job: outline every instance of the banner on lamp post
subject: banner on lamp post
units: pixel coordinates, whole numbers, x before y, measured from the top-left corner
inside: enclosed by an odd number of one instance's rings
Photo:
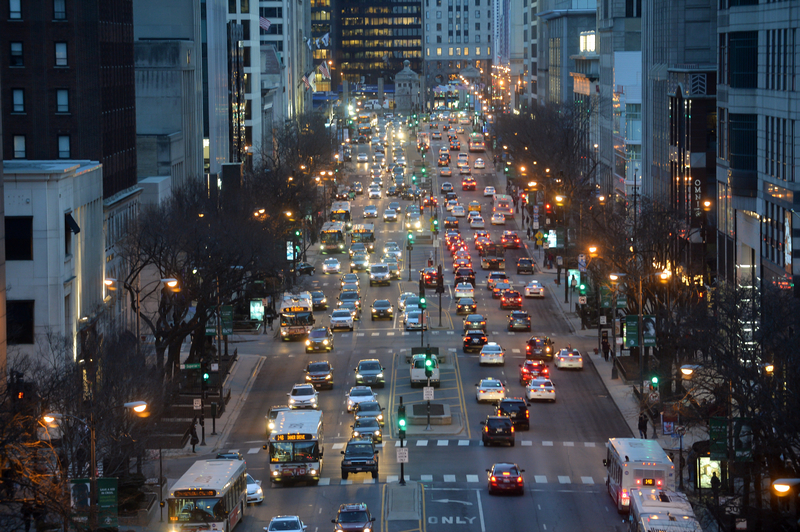
[[[638,315],[627,315],[625,318],[625,347],[638,347]]]
[[[642,323],[642,342],[644,347],[656,347],[656,321],[654,315],[644,315]]]

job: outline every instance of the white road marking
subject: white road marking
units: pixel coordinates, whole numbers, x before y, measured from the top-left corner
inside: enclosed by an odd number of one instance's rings
[[[595,443],[593,442],[584,442],[584,446],[587,447],[595,447]]]
[[[377,351],[375,349],[371,349],[370,351],[369,349],[369,354],[375,354]]]
[[[585,484],[594,484],[593,478],[592,477],[588,477],[582,476],[581,479],[584,485]]]
[[[333,444],[333,449],[336,450],[342,449],[346,446],[345,445],[344,443],[337,443]]]
[[[428,440],[419,440],[416,442],[416,446],[427,446],[428,444]]]
[[[566,447],[574,447],[574,442],[568,442],[566,441],[562,444]]]
[[[446,331],[446,334],[449,335],[453,335],[456,333],[453,331]]]
[[[559,483],[564,484],[568,484],[571,482],[569,476],[558,476]]]
[[[376,336],[380,336],[380,333],[376,332],[372,332],[374,333],[371,333],[371,336],[375,337]]]
[[[351,480],[342,480],[340,485],[352,485],[353,481]]]
[[[461,446],[469,446],[469,440],[459,440],[458,445]]]
[[[355,334],[359,337],[361,337],[365,336],[365,333],[357,333]]]
[[[456,482],[456,476],[454,475],[444,475],[444,482]]]
[[[420,478],[421,481],[426,482],[432,482],[433,480],[433,476],[431,475],[421,475]]]
[[[387,336],[393,336],[396,334],[393,332],[387,332],[387,334],[386,332]]]
[[[475,483],[479,482],[479,476],[477,475],[466,475],[467,481],[469,483]]]
[[[395,475],[390,475],[386,477],[386,481],[387,483],[398,482],[399,480],[399,476]]]
[[[330,485],[330,481],[331,481],[330,477],[326,477],[324,478],[320,478],[318,485],[323,486],[325,486]]]
[[[543,441],[542,444],[544,446],[553,446],[553,442],[551,441]]]
[[[262,449],[258,447],[254,448],[252,448],[248,450],[247,454],[256,454]]]
[[[370,478],[369,479],[365,479],[363,480],[363,484],[374,484],[376,483],[376,479]]]
[[[438,440],[437,442],[437,446],[448,446],[449,442],[449,440]]]
[[[523,446],[532,446],[532,441],[529,441],[525,440],[527,441],[522,441],[521,444]]]
[[[549,481],[547,481],[547,477],[544,475],[536,475],[535,474],[534,479],[537,484],[545,484]]]
[[[519,349],[512,349],[512,353],[517,354],[521,353],[521,350]]]

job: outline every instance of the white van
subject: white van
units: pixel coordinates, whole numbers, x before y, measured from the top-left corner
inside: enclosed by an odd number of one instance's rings
[[[412,387],[417,384],[427,385],[428,380],[425,374],[425,364],[426,358],[425,354],[415,354],[412,359],[410,370],[410,379]],[[433,366],[432,373],[430,380],[432,386],[439,387],[440,383],[440,371],[437,355],[432,355]]]
[[[634,490],[641,489],[650,489],[675,491],[675,466],[656,440],[628,438],[610,438],[607,443],[607,457],[602,461],[607,471],[607,487],[619,513],[626,513],[630,512],[631,495]]]

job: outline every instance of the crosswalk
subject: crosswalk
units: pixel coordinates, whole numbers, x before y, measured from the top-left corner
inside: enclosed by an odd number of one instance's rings
[[[353,332],[339,333],[334,333],[334,338],[371,337],[394,336],[419,336],[420,331],[406,331],[399,329],[366,329],[362,330],[357,330]],[[451,330],[426,330],[425,335],[442,336],[453,336],[457,335],[457,331]],[[520,333],[513,331],[489,331],[492,336],[514,336],[518,334],[522,336],[529,335],[533,333],[524,332]],[[512,351],[516,353],[522,352],[518,349]]]
[[[411,439],[404,441],[404,446],[409,448],[418,447],[479,447],[483,446],[482,440],[456,439]],[[558,442],[546,440],[539,441],[527,440],[517,440],[516,444],[523,447],[556,447],[579,448],[602,448],[603,443],[591,442],[580,442],[564,441]],[[254,447],[249,449],[245,452],[239,449],[231,449],[227,451],[230,453],[236,453],[243,452],[248,455],[256,454],[264,450],[262,447]],[[379,448],[388,447],[400,447],[400,440],[392,440],[387,442],[382,443],[375,445]],[[346,445],[346,441],[340,441],[335,443],[329,444],[334,451],[343,450]]]
[[[543,485],[551,484],[566,485],[576,485],[596,487],[605,483],[605,478],[595,478],[591,476],[579,476],[574,478],[568,475],[558,475],[552,478],[545,475],[535,475],[525,474],[525,479],[528,484]],[[404,480],[427,483],[462,484],[476,484],[486,482],[486,473],[480,474],[466,474],[456,475],[452,474],[432,475],[405,475]],[[359,474],[353,474],[353,478],[344,481],[338,477],[322,477],[319,482],[319,486],[392,483],[399,482],[399,475],[383,475],[379,473],[378,479],[373,479],[369,475]]]

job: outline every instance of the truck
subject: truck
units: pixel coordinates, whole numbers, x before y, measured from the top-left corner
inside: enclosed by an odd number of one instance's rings
[[[487,270],[505,270],[505,266],[504,249],[502,245],[492,244],[484,247],[480,250],[481,264],[482,269]]]

